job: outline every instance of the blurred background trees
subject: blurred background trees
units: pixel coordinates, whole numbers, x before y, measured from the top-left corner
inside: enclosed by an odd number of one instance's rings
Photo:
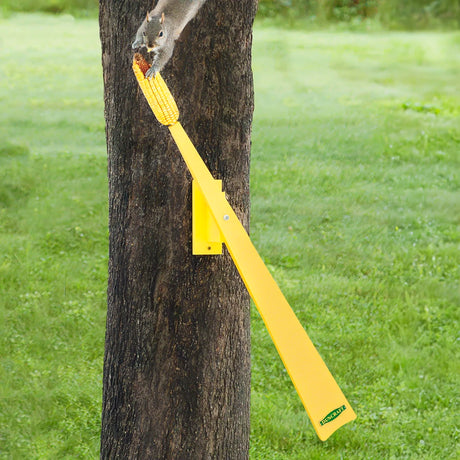
[[[381,22],[383,26],[391,28],[425,28],[445,26],[454,27],[460,27],[460,0],[455,0],[259,0],[259,16],[281,16],[306,17],[321,23],[328,22],[349,22],[355,20],[361,20],[373,18]]]
[[[314,24],[359,22],[370,19],[380,23],[384,28],[417,29],[440,28],[444,27],[453,28],[460,28],[460,0],[259,0],[258,18],[268,17],[293,20],[304,19]],[[1,10],[5,13],[12,11],[40,11],[56,13],[71,13],[79,16],[86,15],[96,15],[98,6],[98,0],[2,0]]]

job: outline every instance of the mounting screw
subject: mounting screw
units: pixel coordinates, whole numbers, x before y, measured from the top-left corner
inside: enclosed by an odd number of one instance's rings
[[[228,216],[227,214],[223,216],[223,218],[226,222],[227,221],[230,219],[229,214]]]

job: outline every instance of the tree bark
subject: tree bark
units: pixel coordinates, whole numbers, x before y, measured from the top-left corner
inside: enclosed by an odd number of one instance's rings
[[[250,345],[249,297],[228,252],[221,256],[191,256],[191,178],[167,128],[157,122],[143,97],[131,69],[132,57],[131,43],[139,25],[152,5],[149,1],[100,0],[100,20],[108,159],[110,240],[107,325],[104,363],[101,458],[140,459],[241,459],[249,457]],[[252,25],[258,0],[208,0],[177,42],[173,57],[162,73],[181,110],[180,120],[214,177],[222,180],[228,199],[247,229],[249,218],[249,168],[250,136],[253,108],[253,86],[251,66]]]

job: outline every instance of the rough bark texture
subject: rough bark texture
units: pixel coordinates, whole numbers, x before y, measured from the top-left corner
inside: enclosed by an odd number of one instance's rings
[[[229,255],[201,257],[191,255],[191,177],[167,129],[157,122],[138,88],[131,68],[132,54],[130,46],[137,28],[152,5],[149,1],[100,0],[100,30],[104,76],[109,185],[110,239],[108,306],[103,386],[101,458],[144,459],[240,459],[248,457],[249,431],[250,357],[249,297]],[[208,0],[177,42],[173,58],[162,73],[178,104],[181,114],[180,120],[215,178],[222,180],[230,202],[247,228],[249,212],[249,158],[253,100],[251,61],[252,26],[257,0]]]

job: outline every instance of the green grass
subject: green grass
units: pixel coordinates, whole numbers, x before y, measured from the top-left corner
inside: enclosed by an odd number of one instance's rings
[[[252,163],[252,236],[292,305],[358,413],[358,420],[338,432],[325,445],[316,440],[287,377],[278,379],[283,370],[255,313],[253,317],[254,356],[252,457],[257,458],[458,458],[455,408],[458,403],[458,338],[460,219],[460,95],[459,34],[372,34],[283,32],[263,29],[255,31],[255,63],[256,103]]]
[[[253,131],[251,236],[288,299],[358,414],[358,419],[339,430],[324,444],[317,439],[255,308],[252,315],[253,357],[251,458],[256,459],[449,459],[458,458],[458,340],[460,219],[460,35],[456,33],[308,33],[258,27],[255,32],[254,60],[256,109]],[[100,54],[96,21],[22,14],[0,22],[0,397],[0,459],[98,458],[107,256],[107,190]]]
[[[96,21],[75,21],[70,18],[20,15],[0,24],[0,169],[0,459],[32,459],[97,458],[99,440],[107,265],[107,190],[101,71]]]

